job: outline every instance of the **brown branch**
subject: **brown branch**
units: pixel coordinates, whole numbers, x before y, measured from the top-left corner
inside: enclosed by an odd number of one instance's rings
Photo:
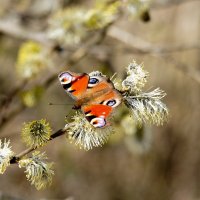
[[[33,151],[39,148],[40,147],[35,148],[31,147],[27,149],[26,149],[15,156],[14,155],[10,161],[10,164],[14,164],[18,163],[20,159],[21,159],[28,154]],[[52,134],[49,140],[50,141],[64,134],[65,134],[67,129],[70,125],[69,125],[64,128],[63,129],[59,129],[59,130]],[[72,123],[71,125],[73,125]]]
[[[26,108],[25,105],[24,106],[21,102],[17,108],[15,108],[7,114],[2,116],[0,123],[0,130],[1,130],[13,119]]]
[[[180,6],[184,4],[190,3],[199,2],[199,0],[175,0],[173,1],[168,1],[161,3],[156,2],[152,4],[154,5],[151,6],[152,9],[165,9],[176,6]]]
[[[49,39],[48,39],[45,32],[37,32],[30,30],[28,30],[21,25],[15,20],[9,18],[7,19],[1,19],[0,22],[0,32],[10,36],[24,40],[31,40],[36,41],[50,47],[51,47],[55,44]]]
[[[199,84],[200,84],[200,74],[199,72],[194,70],[193,72],[190,68],[192,67],[189,67],[183,63],[173,58],[173,56],[168,55],[164,55],[160,57],[164,59],[168,62],[169,62],[175,66],[176,66],[176,70],[177,69],[183,73],[184,74],[191,78],[191,79],[195,81]]]
[[[199,43],[195,44],[196,45],[184,46],[185,45],[170,47],[158,47],[144,40],[125,31],[115,26],[114,26],[109,30],[108,34],[109,36],[114,38],[120,41],[125,44],[129,47],[133,49],[133,52],[137,50],[137,53],[148,53],[160,58],[166,59],[176,66],[177,69],[180,70],[198,83],[200,83],[200,74],[195,72],[190,72],[189,67],[180,62],[176,60],[171,56],[170,56],[166,54],[172,52],[176,51],[192,49],[200,49],[200,47]]]
[[[133,34],[123,30],[116,26],[114,26],[110,28],[108,32],[108,36],[109,36],[122,42],[133,49],[132,50],[137,53],[148,54],[163,54],[177,52],[194,49],[200,49],[200,45],[197,41],[195,44],[189,45],[181,45],[165,46],[161,46],[155,45],[142,39],[141,38],[134,35]]]
[[[5,94],[5,95],[4,99],[0,102],[0,108],[1,106],[0,114],[6,106],[6,108],[7,108],[13,99],[13,97],[17,96],[17,95],[20,91],[21,90],[24,88],[28,81],[27,80],[23,80],[20,84],[15,87],[9,94]]]

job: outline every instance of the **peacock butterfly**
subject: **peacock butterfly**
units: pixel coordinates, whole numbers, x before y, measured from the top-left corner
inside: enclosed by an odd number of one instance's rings
[[[89,123],[96,128],[102,128],[108,125],[107,118],[111,114],[112,110],[120,104],[122,100],[122,96],[120,92],[116,89],[111,81],[99,72],[93,72],[89,74],[85,73],[79,74],[68,71],[66,71],[59,74],[58,77],[61,84],[65,90],[75,101],[74,109],[81,109]]]

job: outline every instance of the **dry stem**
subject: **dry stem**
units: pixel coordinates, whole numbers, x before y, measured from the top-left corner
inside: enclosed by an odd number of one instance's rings
[[[15,156],[14,155],[10,161],[11,164],[15,164],[19,162],[19,160],[25,156],[26,155],[35,150],[39,148],[40,147],[35,148],[32,147],[28,148],[21,152]],[[64,134],[65,134],[65,133],[67,129],[70,125],[67,126],[62,129],[59,129],[59,130],[52,134],[49,140],[50,141]]]

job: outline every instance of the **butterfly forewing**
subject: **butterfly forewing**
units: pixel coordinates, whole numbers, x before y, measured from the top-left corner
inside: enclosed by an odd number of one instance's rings
[[[58,76],[61,84],[65,90],[73,99],[77,100],[79,99],[85,94],[87,87],[89,79],[89,75],[85,73],[83,74],[77,74],[72,72],[66,71],[67,72],[63,72]]]

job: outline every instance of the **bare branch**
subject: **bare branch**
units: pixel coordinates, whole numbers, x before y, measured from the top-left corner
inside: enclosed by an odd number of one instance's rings
[[[4,33],[5,34],[9,35],[16,38],[27,40],[31,40],[36,41],[45,45],[51,46],[53,45],[52,41],[47,38],[45,33],[41,32],[37,32],[29,30],[26,29],[17,22],[11,19],[1,19],[0,22],[0,32]]]
[[[137,50],[137,53],[148,53],[154,55],[152,56],[160,57],[167,60],[176,66],[177,69],[180,70],[187,75],[197,82],[200,83],[200,74],[195,72],[191,72],[191,70],[189,70],[189,67],[182,63],[181,63],[173,58],[172,56],[166,55],[164,54],[176,51],[182,51],[190,49],[200,49],[200,44],[198,43],[194,45],[186,46],[182,45],[178,46],[166,47],[158,47],[148,42],[121,29],[115,26],[114,26],[108,31],[108,35],[122,42],[133,49],[133,51]]]
[[[11,164],[15,164],[18,163],[19,160],[26,155],[33,151],[37,149],[38,148],[33,148],[31,147],[21,152],[15,156],[14,155],[10,161]],[[69,125],[63,128],[64,129],[59,129],[59,130],[52,134],[49,140],[50,141],[64,134],[65,134],[66,131],[69,126]]]
[[[146,53],[151,54],[159,54],[172,53],[178,51],[183,51],[193,49],[200,49],[200,44],[197,42],[196,44],[188,45],[184,45],[166,46],[157,46],[142,39],[130,33],[123,30],[116,26],[112,26],[109,30],[107,35],[118,40],[122,42],[128,46],[132,47],[136,52],[146,54]]]
[[[152,5],[152,9],[166,9],[170,7],[176,6],[180,6],[184,4],[190,3],[199,2],[199,0],[175,0],[173,1],[163,1],[162,3],[160,2],[161,3],[156,3],[156,2]]]

